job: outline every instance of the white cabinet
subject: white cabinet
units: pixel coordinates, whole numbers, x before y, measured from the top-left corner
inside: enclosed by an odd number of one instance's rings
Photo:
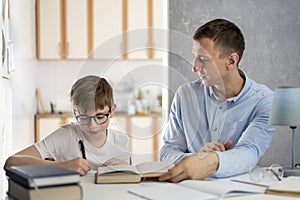
[[[122,44],[123,40],[122,33],[122,21],[123,3],[122,5],[123,0],[94,0],[93,13],[93,59],[114,59],[120,57],[122,54]]]
[[[65,26],[66,32],[66,46],[65,48],[66,58],[71,59],[83,59],[88,57],[88,47],[87,45],[88,41],[87,10],[87,0],[67,0],[66,7],[65,12],[66,10],[66,22]]]
[[[72,112],[65,112],[61,114],[53,114],[49,113],[41,114],[36,114],[35,117],[35,142],[39,141],[47,136],[52,132],[57,129],[61,126],[68,123],[76,121],[75,120],[75,119]]]
[[[149,46],[148,37],[148,15],[149,17],[148,8],[148,0],[128,0],[128,32],[127,36],[128,44],[128,59],[147,59],[148,57],[148,44]]]
[[[162,55],[154,49],[161,46],[162,39],[160,31],[154,33],[151,27],[162,28],[163,0],[71,0],[37,0],[37,59],[110,59],[151,59],[155,58],[160,59]]]
[[[61,0],[37,0],[37,57],[41,59],[60,59],[62,55],[61,46],[63,45],[61,42],[61,32],[62,34],[61,25],[60,10],[61,4]]]
[[[167,40],[166,36],[166,31],[163,30],[163,8],[164,0],[152,0],[153,2],[153,13],[152,17],[153,21],[153,28],[152,32],[153,36],[153,58],[156,59],[162,59],[162,55],[163,51],[166,51],[167,46],[163,44],[164,40]]]
[[[88,41],[87,28],[87,0],[37,0],[37,59],[82,59],[87,58],[88,54],[87,41]]]

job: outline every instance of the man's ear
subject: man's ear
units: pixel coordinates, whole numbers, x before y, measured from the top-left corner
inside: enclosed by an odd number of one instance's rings
[[[112,118],[113,117],[116,110],[116,104],[113,104],[113,106],[111,106],[110,118]]]
[[[227,56],[227,60],[226,63],[227,61],[226,65],[226,69],[229,70],[236,68],[238,64],[239,58],[238,54],[236,53],[231,53],[231,54]]]

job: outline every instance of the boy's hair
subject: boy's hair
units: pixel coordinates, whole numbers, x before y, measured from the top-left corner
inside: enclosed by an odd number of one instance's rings
[[[113,106],[114,102],[113,97],[113,90],[111,86],[105,78],[103,78],[96,76],[90,75],[85,77],[84,77],[76,81],[74,85],[72,86],[70,94],[70,100],[73,107],[73,109],[77,110],[80,109],[82,113],[83,112],[87,112],[93,110],[104,109],[106,105],[107,106],[109,107]]]
[[[209,22],[208,22],[197,29],[193,37],[193,39],[197,41],[204,38],[208,38],[214,41],[214,48],[220,48],[221,53],[220,57],[223,58],[228,55],[232,53],[237,53],[239,56],[239,61],[241,60],[245,47],[245,43],[243,35],[239,28],[233,23],[227,20],[223,19],[216,19]]]

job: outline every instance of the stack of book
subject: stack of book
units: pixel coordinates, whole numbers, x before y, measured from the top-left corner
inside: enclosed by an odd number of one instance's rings
[[[14,199],[31,200],[37,200],[35,199],[44,200],[54,200],[82,199],[82,189],[79,184],[80,180],[80,175],[76,172],[72,171],[62,168],[50,165],[31,165],[27,166],[15,166],[11,167],[6,170],[6,175],[8,178],[8,196]]]

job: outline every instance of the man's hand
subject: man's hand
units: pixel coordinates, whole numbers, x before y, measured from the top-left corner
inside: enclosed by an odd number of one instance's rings
[[[201,150],[202,151],[207,152],[214,151],[218,151],[223,152],[229,149],[232,144],[232,142],[233,141],[229,140],[223,144],[219,142],[215,141],[211,142],[207,142]]]
[[[168,180],[172,182],[178,182],[182,180],[189,179],[198,180],[202,180],[209,176],[211,174],[215,173],[217,169],[218,165],[218,158],[217,154],[213,152],[209,152],[206,156],[201,159],[199,157],[197,152],[197,154],[193,154],[181,160],[176,166],[172,168],[166,173],[160,176],[159,179],[160,181],[164,181]]]
[[[102,166],[118,165],[123,164],[127,164],[125,161],[118,158],[112,157],[114,158],[112,158],[108,160],[104,163],[103,164]]]
[[[228,140],[227,142],[223,144],[215,141],[206,143],[204,147],[200,151],[200,152],[184,158],[174,167],[160,177],[159,180],[162,181],[168,180],[172,182],[178,182],[182,180],[189,179],[203,180],[210,175],[216,172],[219,164],[219,160],[217,154],[211,151],[218,151],[223,152],[227,150],[232,145],[232,141]]]
[[[68,161],[58,162],[55,163],[57,166],[65,168],[80,173],[81,176],[84,176],[87,172],[91,170],[91,166],[89,162],[81,157],[78,157],[74,159]]]

